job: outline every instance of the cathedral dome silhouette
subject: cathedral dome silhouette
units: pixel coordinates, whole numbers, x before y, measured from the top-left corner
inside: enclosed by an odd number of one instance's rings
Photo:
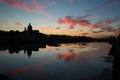
[[[30,22],[27,28],[28,31],[32,31],[32,26]]]

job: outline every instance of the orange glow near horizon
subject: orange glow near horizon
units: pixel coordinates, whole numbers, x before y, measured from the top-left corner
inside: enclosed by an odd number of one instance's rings
[[[62,35],[77,36],[85,36],[89,37],[98,38],[109,36],[115,36],[115,33],[117,33],[117,31],[113,31],[107,32],[109,31],[97,33],[92,33],[91,29],[89,29],[86,27],[82,27],[78,29],[71,29],[67,28],[55,27],[42,27],[44,26],[38,27],[34,27],[33,25],[33,30],[39,30],[39,32],[49,35],[51,34],[58,35]],[[0,30],[7,31],[13,30],[16,31],[17,30],[21,32],[25,30],[23,29],[26,27],[16,26],[18,27],[14,26],[16,27],[11,27],[12,25],[8,27],[8,25],[4,26],[3,28],[1,25],[0,29],[2,27],[2,29]]]

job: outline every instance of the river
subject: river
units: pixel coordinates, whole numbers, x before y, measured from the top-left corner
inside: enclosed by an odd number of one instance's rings
[[[8,78],[11,78],[11,80],[112,80],[112,62],[106,59],[105,57],[107,57],[111,46],[109,43],[100,43],[94,42],[96,43],[78,43],[62,44],[59,46],[48,46],[47,44],[45,48],[39,48],[39,50],[37,51],[26,51],[22,50],[17,52],[11,53],[10,53],[8,49],[6,50],[0,50],[0,76],[4,75],[5,76]]]

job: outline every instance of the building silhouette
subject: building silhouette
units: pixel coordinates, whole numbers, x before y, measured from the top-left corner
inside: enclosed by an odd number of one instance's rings
[[[39,32],[39,30],[33,30],[33,27],[30,22],[29,25],[26,27],[25,27],[23,32],[20,32],[20,37],[18,38],[20,38],[22,42],[27,42],[25,43],[30,42],[30,43],[33,42],[39,42],[43,37],[42,38]]]
[[[25,27],[23,32],[30,32],[35,33],[39,33],[39,30],[33,30],[33,27],[30,22],[29,24],[26,29],[26,27]]]

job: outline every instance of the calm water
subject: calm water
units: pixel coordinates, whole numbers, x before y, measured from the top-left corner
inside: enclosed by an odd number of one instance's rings
[[[104,58],[101,57],[107,56],[108,53],[111,47],[111,45],[107,43],[85,43],[87,44],[80,43],[77,43],[73,44],[61,44],[61,46],[56,47],[50,46],[46,46],[46,48],[39,48],[39,51],[32,51],[32,55],[30,51],[26,51],[22,50],[18,52],[14,53],[9,53],[9,50],[0,50],[0,74],[6,75],[14,80],[102,80],[110,80],[111,78],[112,67],[112,63],[106,62]],[[30,55],[30,59],[29,57]]]

